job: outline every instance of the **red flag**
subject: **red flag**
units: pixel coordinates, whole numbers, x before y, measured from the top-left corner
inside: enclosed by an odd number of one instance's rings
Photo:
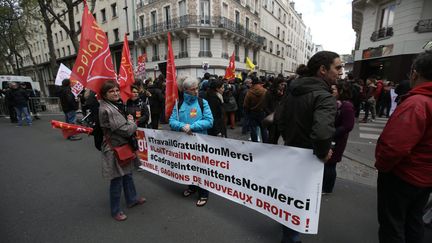
[[[224,78],[230,80],[235,78],[235,53],[233,52],[232,56],[231,56],[229,64],[227,68],[226,67],[226,72]]]
[[[170,33],[168,31],[168,51],[167,55],[166,84],[165,107],[165,117],[166,121],[168,121],[171,115],[174,105],[178,99],[178,92],[176,76],[176,70],[172,46]]]
[[[81,133],[91,134],[93,132],[93,128],[82,126],[72,124],[64,123],[66,122],[61,122],[56,120],[52,120],[51,123],[52,127],[61,129],[63,134],[64,138],[67,138],[74,135]]]
[[[87,5],[84,1],[84,9],[82,17],[82,27],[79,51],[71,75],[71,82],[72,92],[76,95],[80,93],[84,87],[86,87],[99,94],[100,88],[105,81],[110,80],[116,80],[116,74],[114,70],[110,51],[107,37],[95,20],[92,14],[88,9]]]
[[[124,42],[121,61],[120,72],[118,78],[119,85],[121,94],[121,99],[125,102],[131,97],[132,97],[131,87],[134,83],[135,82],[133,73],[132,64],[130,56],[130,52],[128,42],[127,36],[125,33],[124,38]]]

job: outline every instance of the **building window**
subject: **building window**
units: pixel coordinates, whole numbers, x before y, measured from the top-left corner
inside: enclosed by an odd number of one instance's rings
[[[112,3],[114,4],[111,4],[112,16],[113,18],[117,17],[117,7],[116,3]]]
[[[245,58],[244,56],[244,62],[246,62],[246,58],[249,57],[249,50],[246,46],[244,50],[244,54]]]
[[[253,52],[253,63],[256,64],[257,64],[257,58],[256,60],[257,56],[257,52],[255,49]]]
[[[276,33],[278,40],[280,37],[280,27],[277,27],[277,29]]]
[[[240,24],[240,12],[239,11],[235,11],[235,24],[238,25]]]
[[[187,39],[180,39],[180,49],[179,58],[184,58],[188,57],[187,46]]]
[[[221,9],[223,9],[222,14],[223,17],[228,18],[229,15],[228,4],[224,2],[223,4],[223,8]]]
[[[170,29],[168,28],[170,28],[171,16],[170,6],[166,6],[165,8],[164,6],[164,11],[166,24],[166,28]]]
[[[270,53],[272,53],[273,49],[273,43],[274,42],[270,41],[269,50]]]
[[[249,29],[249,19],[247,16],[246,19],[245,25],[247,32]]]
[[[239,45],[237,44],[235,44],[235,59],[236,61],[240,61],[239,52]]]
[[[394,2],[389,4],[385,5],[380,9],[380,16],[379,29],[373,32],[370,38],[371,41],[375,41],[388,38],[392,36],[393,36],[393,28],[392,28],[394,20],[394,14],[396,6]]]
[[[380,28],[385,28],[392,27],[394,18],[395,6],[395,4],[393,3],[381,9]]]
[[[105,8],[101,10],[102,22],[102,23],[106,22],[106,12]]]
[[[187,14],[186,9],[186,1],[184,0],[180,1],[179,2],[179,16],[185,16]]]
[[[200,40],[200,48],[199,57],[212,57],[210,43],[210,38],[206,37],[201,37]]]
[[[201,23],[204,24],[210,24],[210,1],[208,0],[200,0],[200,15]]]
[[[59,39],[58,38],[58,34],[56,32],[55,35],[56,43],[58,43]]]
[[[153,47],[153,54],[152,61],[159,61],[159,51],[158,44],[154,44]]]
[[[157,13],[156,11],[152,11],[151,13],[152,27],[153,32],[156,32],[157,28]]]
[[[66,56],[65,48],[63,46],[62,49],[63,56]]]
[[[60,40],[63,41],[63,33],[64,32],[60,31]]]
[[[143,30],[145,25],[144,24],[144,15],[140,15],[142,16],[139,16],[139,25],[141,30]]]
[[[77,30],[80,30],[81,26],[81,25],[80,21],[77,21]]]
[[[71,55],[71,49],[69,45],[67,47],[68,51],[68,55]]]
[[[114,38],[116,42],[119,41],[119,32],[118,28],[114,28],[116,29],[113,29]]]

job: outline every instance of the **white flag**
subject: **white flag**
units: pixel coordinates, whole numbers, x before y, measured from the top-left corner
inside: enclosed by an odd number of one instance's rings
[[[69,79],[71,74],[71,70],[66,66],[63,64],[61,64],[59,69],[57,73],[57,75],[55,81],[55,85],[60,86],[62,85],[62,81],[65,79]]]

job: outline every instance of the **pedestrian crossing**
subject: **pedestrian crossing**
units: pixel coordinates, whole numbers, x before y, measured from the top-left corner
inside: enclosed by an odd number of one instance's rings
[[[364,139],[377,140],[382,132],[388,120],[388,118],[378,118],[378,117],[373,121],[368,121],[368,123],[358,123],[359,125],[359,137]]]

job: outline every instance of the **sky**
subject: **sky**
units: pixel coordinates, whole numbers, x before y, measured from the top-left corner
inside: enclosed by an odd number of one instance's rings
[[[352,0],[295,0],[295,8],[297,12],[302,13],[302,17],[307,27],[311,28],[312,39],[315,44],[321,44],[325,50],[337,52],[339,54],[350,54],[352,49],[354,49],[355,41],[355,33],[352,27],[351,16],[352,8],[351,6]]]

